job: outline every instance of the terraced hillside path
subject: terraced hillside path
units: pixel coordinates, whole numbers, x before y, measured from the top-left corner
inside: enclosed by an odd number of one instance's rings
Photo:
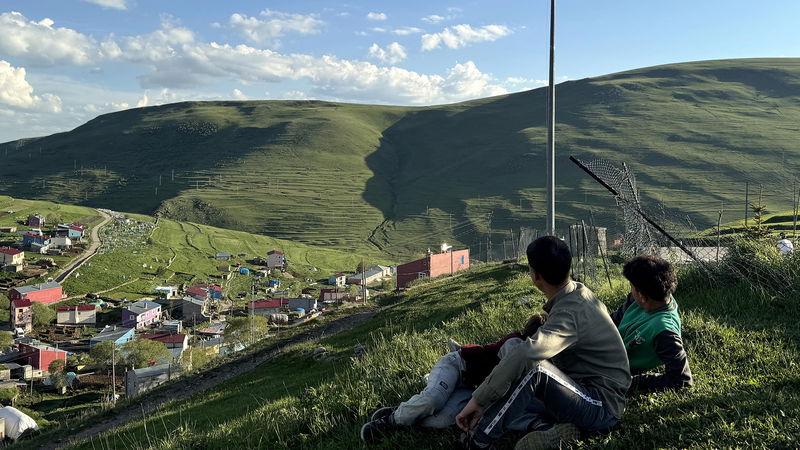
[[[96,436],[134,420],[138,419],[169,401],[186,399],[200,392],[213,388],[226,381],[250,371],[280,355],[286,348],[292,345],[333,335],[346,331],[371,319],[380,309],[373,308],[309,329],[297,335],[272,344],[254,354],[246,354],[231,362],[199,373],[193,376],[192,383],[184,383],[179,379],[143,396],[115,412],[110,417],[70,435],[68,430],[62,431],[60,442],[52,442],[41,447],[41,449],[57,449],[64,448],[81,440]]]

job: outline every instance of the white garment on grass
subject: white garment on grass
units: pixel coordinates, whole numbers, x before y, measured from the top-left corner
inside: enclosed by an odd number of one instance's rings
[[[0,409],[0,418],[5,419],[5,436],[15,440],[19,438],[26,430],[30,429],[39,430],[37,423],[29,416],[15,408],[8,406]]]
[[[785,255],[793,252],[794,247],[792,242],[788,239],[784,238],[780,240],[779,240],[777,244],[777,247],[780,253],[780,254]]]
[[[471,399],[474,389],[465,385],[461,381],[461,372],[466,368],[459,352],[451,352],[438,359],[427,376],[425,388],[420,392],[398,406],[394,413],[394,419],[397,424],[406,426],[419,425],[429,428],[446,428],[455,424],[455,418]],[[498,352],[500,360],[523,341],[518,338],[512,338],[505,342]],[[531,417],[521,417],[520,423],[513,423],[509,429],[524,430]]]

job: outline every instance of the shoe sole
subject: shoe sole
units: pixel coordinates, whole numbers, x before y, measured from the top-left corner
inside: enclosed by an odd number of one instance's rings
[[[518,441],[514,448],[516,450],[542,450],[559,448],[561,444],[577,441],[580,437],[580,431],[572,424],[560,423],[562,424],[556,424],[551,428],[547,430],[530,432]]]
[[[389,415],[393,413],[397,408],[395,407],[384,407],[375,411],[372,415],[370,419],[372,421],[374,421],[378,419]]]

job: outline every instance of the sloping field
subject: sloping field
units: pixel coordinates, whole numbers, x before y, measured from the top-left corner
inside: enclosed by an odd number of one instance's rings
[[[542,227],[544,198],[545,94],[544,89],[449,105],[414,108],[305,101],[192,102],[129,110],[101,116],[70,132],[0,145],[0,193],[145,213],[157,212],[163,216],[350,250],[358,249],[408,257],[445,241],[471,247],[475,256],[490,237],[497,244],[519,226]],[[560,84],[557,89],[557,169],[559,226],[594,213],[598,224],[619,228],[609,196],[566,159],[570,153],[588,161],[597,156],[628,165],[637,175],[646,206],[662,201],[668,213],[679,218],[689,213],[698,230],[715,224],[718,205],[742,203],[745,181],[765,184],[774,194],[767,201],[768,211],[791,209],[791,182],[799,150],[796,144],[800,120],[800,58],[705,61],[652,67]]]
[[[540,308],[544,300],[532,288],[526,270],[486,264],[452,279],[432,280],[403,294],[382,299],[384,309],[369,322],[337,336],[293,347],[283,356],[189,400],[170,403],[142,419],[80,444],[77,448],[156,448],[161,449],[210,448],[257,448],[350,449],[359,447],[358,429],[376,407],[398,403],[422,387],[421,378],[437,358],[446,352],[444,341],[450,336],[461,342],[488,342],[522,326],[529,315]],[[754,295],[743,283],[712,282],[691,271],[683,271],[678,294],[684,326],[684,338],[696,384],[691,390],[638,396],[631,399],[621,427],[610,435],[588,443],[599,448],[786,448],[795,447],[800,428],[800,386],[796,372],[800,339],[795,322],[799,305],[769,293]],[[406,431],[373,448],[451,448],[455,433],[448,431]],[[615,278],[615,288],[601,287],[598,294],[615,308],[626,293],[622,281]],[[317,360],[311,357],[311,350],[322,345],[332,353],[330,358]],[[370,351],[362,358],[351,358],[354,344],[366,344]],[[520,297],[535,297],[533,303],[521,304]],[[506,440],[500,448],[513,448],[513,441]]]

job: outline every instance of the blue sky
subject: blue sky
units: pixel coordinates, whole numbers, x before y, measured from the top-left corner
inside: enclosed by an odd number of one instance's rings
[[[497,1],[479,0],[454,2],[408,0],[404,2],[329,1],[71,0],[3,0],[0,11],[0,142],[68,130],[102,113],[185,100],[252,99],[312,99],[381,104],[424,105],[454,102],[523,90],[543,85],[547,75],[548,1]],[[795,57],[800,47],[800,1],[674,1],[670,2],[563,0],[558,4],[557,75],[559,82],[659,64],[708,59],[756,57]]]

